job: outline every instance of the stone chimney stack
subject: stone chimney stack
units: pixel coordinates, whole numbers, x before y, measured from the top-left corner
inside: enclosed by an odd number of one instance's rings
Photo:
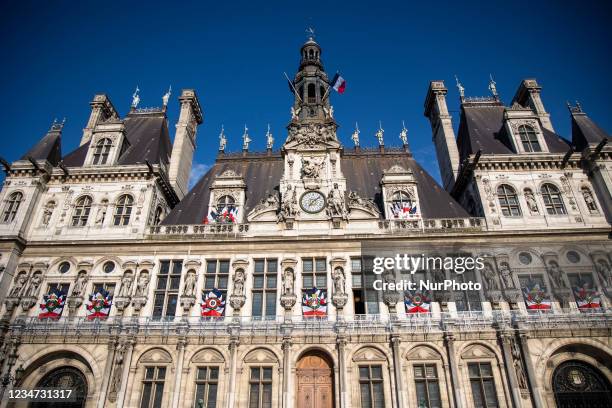
[[[168,174],[169,180],[180,200],[187,194],[189,178],[192,166],[193,155],[196,145],[196,140],[197,126],[203,122],[203,114],[194,89],[184,89],[179,99],[181,107],[175,135]]]
[[[524,79],[521,83],[513,99],[512,104],[517,103],[525,107],[531,108],[538,116],[543,127],[553,132],[554,132],[550,116],[546,111],[541,98],[541,88],[535,79]]]
[[[119,117],[109,98],[104,94],[96,94],[90,104],[92,110],[89,119],[85,128],[84,127],[82,138],[80,144],[82,146],[90,141],[94,130],[97,124],[112,117],[117,118]]]

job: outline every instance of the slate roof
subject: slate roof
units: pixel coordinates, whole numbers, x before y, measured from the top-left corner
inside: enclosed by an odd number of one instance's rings
[[[341,159],[341,167],[347,182],[347,189],[359,193],[360,197],[374,199],[382,212],[382,200],[380,183],[383,171],[397,164],[413,172],[417,185],[423,218],[462,218],[470,216],[414,159],[410,154],[403,151],[393,151],[381,152],[377,150],[373,151],[345,152]],[[244,214],[248,214],[268,194],[278,190],[283,171],[284,163],[279,152],[271,154],[251,153],[244,155],[219,156],[212,167],[163,221],[163,225],[190,224],[201,224],[208,213],[208,204],[210,196],[210,188],[215,178],[226,170],[231,169],[242,176],[247,186]]]
[[[457,139],[458,148],[461,161],[480,150],[485,154],[515,154],[512,145],[504,126],[504,112],[506,108],[500,102],[499,104],[479,105],[462,104],[461,109],[461,117]],[[550,152],[555,153],[565,153],[569,150],[571,143],[567,140],[555,133],[543,128],[543,135]]]
[[[572,132],[572,141],[575,146],[577,151],[581,151],[590,144],[599,144],[603,139],[608,139],[608,143],[612,142],[611,136],[594,122],[579,108],[572,108],[571,110]]]
[[[20,160],[27,160],[31,158],[35,160],[47,160],[55,167],[61,160],[61,127],[57,128],[53,128],[35,145],[26,153],[22,156]]]
[[[124,120],[125,127],[126,147],[117,161],[119,165],[142,164],[147,160],[152,164],[169,163],[172,146],[169,135],[167,120],[163,112],[155,112],[151,113],[130,113]],[[65,156],[63,160],[66,167],[78,167],[83,166],[90,144],[89,142],[74,150]]]

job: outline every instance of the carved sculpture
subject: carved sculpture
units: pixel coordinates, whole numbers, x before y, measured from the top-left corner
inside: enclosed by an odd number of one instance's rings
[[[135,293],[135,296],[139,297],[143,297],[147,295],[147,290],[149,282],[149,273],[146,271],[142,271],[138,277],[138,281]]]
[[[186,297],[194,297],[195,295],[197,278],[194,270],[189,270],[187,274],[186,275],[183,288],[183,296]]]
[[[43,210],[42,225],[43,226],[47,227],[48,226],[52,216],[55,207],[55,203],[53,202],[48,202]]]
[[[118,296],[121,297],[129,297],[131,294],[131,289],[133,281],[133,277],[132,273],[128,271],[124,275],[121,281],[121,287]]]
[[[335,217],[341,217],[345,218],[347,217],[343,193],[339,189],[337,183],[334,183],[333,189],[329,191],[327,202],[328,200],[328,212],[330,216]]]
[[[286,219],[295,217],[298,213],[298,209],[297,194],[295,189],[293,189],[291,185],[288,185],[285,194],[283,194],[282,201],[281,210],[279,214],[279,221],[282,221]]]
[[[304,177],[311,178],[319,179],[321,175],[321,172],[323,164],[323,160],[312,157],[302,157],[302,172]]]
[[[242,269],[237,269],[234,276],[233,285],[233,295],[236,296],[244,296],[244,287],[245,277],[244,270]]]
[[[87,273],[84,271],[80,271],[82,272],[79,272],[76,279],[71,292],[71,296],[82,296],[85,286],[88,280]]]
[[[25,291],[23,296],[26,297],[37,297],[39,288],[42,282],[42,273],[38,272],[36,272],[31,277],[29,285]]]
[[[356,126],[355,130],[351,136],[351,138],[354,143],[355,147],[359,147],[360,145],[359,137],[360,131],[356,122]]]
[[[563,278],[563,273],[559,266],[557,262],[553,261],[549,261],[549,274],[553,288],[567,288],[567,284],[565,282]]]
[[[116,396],[120,389],[122,375],[122,371],[124,356],[126,350],[126,346],[123,342],[117,343],[115,354],[115,365],[114,369],[113,374],[109,388],[109,399],[113,402],[116,398]]]
[[[20,296],[28,280],[27,275],[24,271],[18,274],[18,275],[15,279],[13,287],[10,292],[8,297],[12,297],[16,298]]]
[[[612,285],[612,272],[609,264],[604,260],[599,260],[597,263],[596,268],[603,286],[611,287]]]
[[[380,212],[378,208],[374,202],[370,199],[364,199],[359,196],[357,192],[351,191],[348,195],[348,204],[349,208],[360,208],[378,215]]]
[[[103,200],[99,208],[98,209],[95,220],[95,225],[102,225],[105,219],[106,214],[107,212],[108,204],[107,200]]]
[[[588,209],[592,211],[596,209],[596,204],[593,196],[591,192],[588,188],[583,188],[582,191],[583,197]]]
[[[293,269],[289,268],[288,268],[284,270],[282,277],[283,288],[283,292],[282,295],[285,296],[289,296],[294,295],[294,274]]]
[[[487,290],[494,291],[498,290],[500,289],[494,272],[490,264],[486,263],[485,262],[484,268],[482,272],[484,282]]]
[[[525,198],[528,208],[531,213],[539,213],[539,212],[536,200],[534,194],[530,189],[526,189],[524,192]]]
[[[339,268],[335,268],[333,272],[332,277],[334,284],[334,288],[335,294],[341,295],[345,294],[345,277],[342,268],[337,267]]]
[[[501,274],[503,284],[506,289],[514,289],[515,285],[512,278],[512,273],[508,264],[504,262],[500,264],[499,268],[500,276]]]
[[[511,350],[513,358],[513,364],[516,375],[519,388],[524,389],[528,388],[526,377],[523,367],[521,359],[521,353],[517,342],[513,340],[511,342]]]

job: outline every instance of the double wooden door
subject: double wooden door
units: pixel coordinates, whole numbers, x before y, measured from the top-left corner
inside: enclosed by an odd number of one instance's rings
[[[301,358],[297,365],[297,399],[296,404],[297,408],[331,408],[334,406],[333,379],[333,369],[328,359],[320,353],[312,353],[306,355]]]

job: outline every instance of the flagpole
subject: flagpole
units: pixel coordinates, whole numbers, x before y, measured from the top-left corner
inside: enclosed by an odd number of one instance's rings
[[[304,103],[301,97],[295,88],[292,81],[291,81],[286,73],[287,72],[283,72],[287,80],[291,86],[293,90],[295,95],[299,98],[300,102]]]

